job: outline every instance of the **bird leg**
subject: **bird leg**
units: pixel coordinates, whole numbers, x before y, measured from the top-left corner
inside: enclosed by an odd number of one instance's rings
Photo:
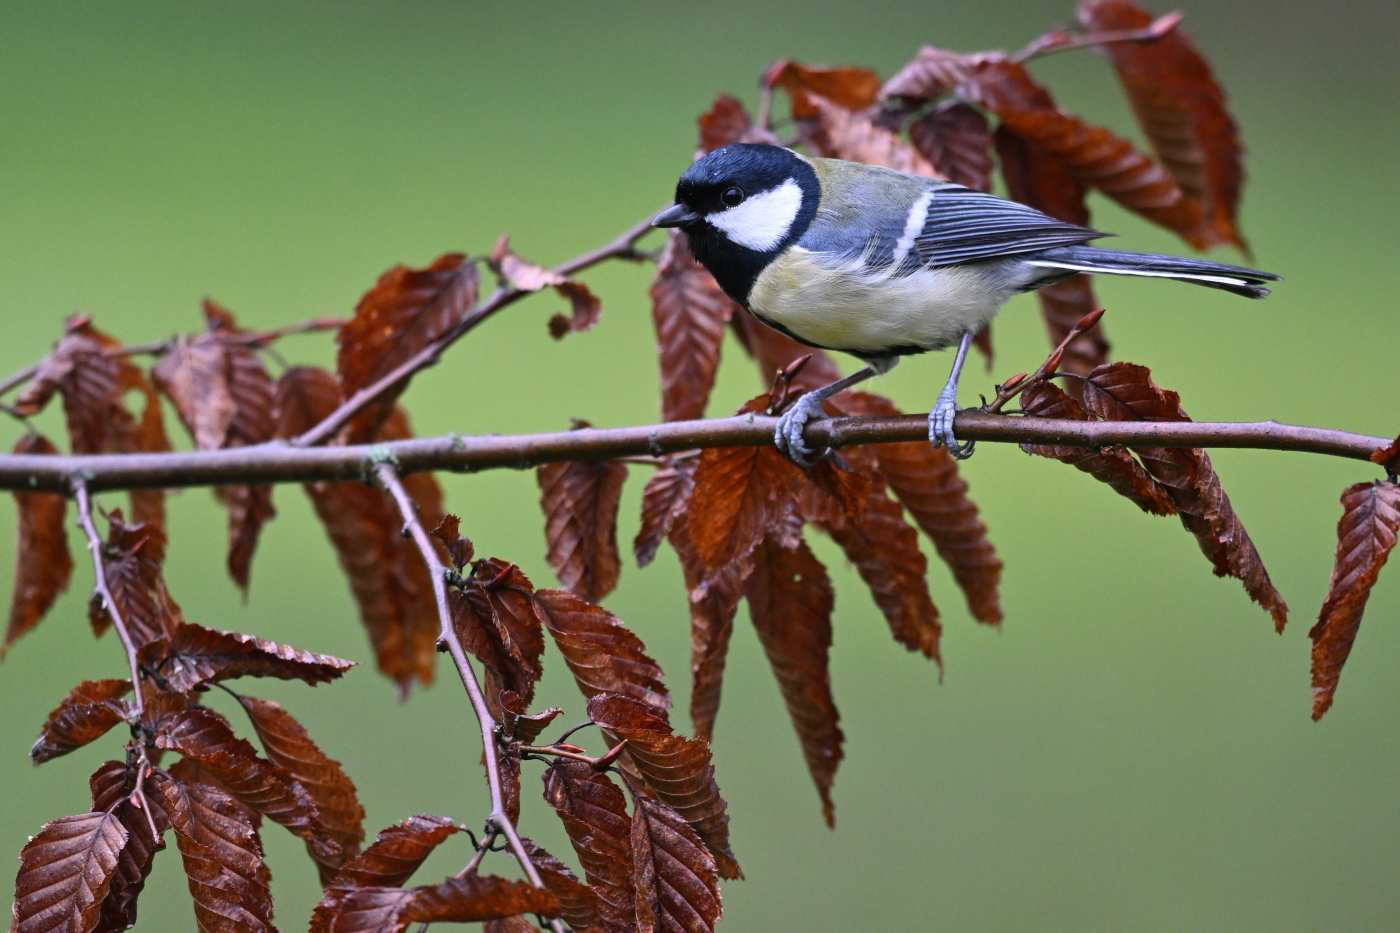
[[[970,331],[962,336],[949,379],[929,416],[929,440],[935,446],[944,446],[955,459],[963,460],[971,457],[974,447],[974,441],[961,446],[957,441],[953,432],[954,417],[959,409],[956,403],[956,396],[961,372],[974,335]]]
[[[800,467],[811,467],[825,455],[827,451],[818,452],[806,446],[803,437],[803,432],[808,421],[826,418],[821,406],[827,399],[877,374],[874,368],[866,366],[859,371],[799,397],[791,408],[780,417],[775,433],[775,445]]]

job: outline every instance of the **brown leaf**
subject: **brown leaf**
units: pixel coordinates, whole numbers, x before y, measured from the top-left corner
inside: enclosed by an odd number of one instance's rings
[[[1370,455],[1370,460],[1386,469],[1387,473],[1391,476],[1395,475],[1397,467],[1400,467],[1400,435],[1386,447],[1379,448]]]
[[[295,679],[314,685],[337,679],[357,663],[325,655],[315,654],[264,640],[242,633],[226,632],[192,624],[176,624],[167,641],[147,645],[140,653],[140,661],[163,678],[171,691],[186,692],[200,685],[241,677],[273,677],[285,680]]]
[[[522,838],[522,842],[546,887],[556,896],[561,906],[560,917],[578,932],[602,926],[597,895],[594,890],[581,882],[569,868],[548,852],[536,845],[529,838]]]
[[[197,707],[171,715],[161,725],[153,741],[156,747],[177,751],[208,769],[240,803],[278,823],[313,846],[313,856],[318,862],[339,856],[339,846],[320,822],[316,805],[306,790],[287,770],[257,755],[252,745],[234,735],[224,717],[208,708]]]
[[[953,102],[934,109],[909,127],[910,138],[917,152],[928,160],[939,175],[973,190],[990,193],[993,168],[991,132],[987,121],[981,112],[961,102]]]
[[[537,468],[537,479],[541,492],[541,506],[545,516],[546,559],[562,586],[590,602],[598,603],[617,586],[620,570],[616,526],[622,488],[627,476],[626,465],[615,461],[572,461],[543,464]],[[587,422],[579,422],[575,429],[588,427]]]
[[[853,112],[817,94],[807,94],[805,99],[815,112],[815,119],[799,121],[798,128],[805,143],[822,156],[881,166],[909,174],[932,178],[942,177],[928,159],[912,148],[896,133],[877,124],[867,112]]]
[[[1004,57],[997,53],[961,53],[948,51],[931,46],[920,47],[916,56],[879,89],[879,98],[899,97],[910,105],[916,105],[942,97],[964,82],[978,64]]]
[[[1082,226],[1089,224],[1085,187],[1068,174],[1056,158],[1003,125],[995,131],[994,141],[1010,197],[1057,219]],[[1052,346],[1058,346],[1083,316],[1099,307],[1093,295],[1091,275],[1079,274],[1036,291]],[[1060,369],[1079,375],[1087,375],[1094,367],[1106,362],[1110,347],[1101,324],[1076,337],[1066,349]]]
[[[843,735],[837,724],[839,717],[830,688],[829,653],[832,638],[831,617],[835,596],[825,569],[804,542],[794,549],[769,536],[756,552],[755,568],[746,585],[745,593],[751,619],[777,680],[822,803],[823,814],[828,826],[834,826],[834,808],[829,794],[842,756]]]
[[[641,512],[641,526],[632,547],[639,567],[645,567],[651,563],[661,543],[669,532],[679,512],[688,502],[694,487],[694,474],[699,458],[698,452],[684,452],[667,456],[646,484],[642,497]]]
[[[662,414],[666,422],[703,418],[719,362],[725,325],[735,311],[735,304],[722,290],[709,272],[694,259],[682,234],[672,230],[658,262],[657,274],[649,290],[659,358]]]
[[[539,933],[539,928],[521,915],[486,921],[482,926],[482,933]]]
[[[1004,59],[982,62],[958,89],[958,95],[991,111],[1013,131],[1055,156],[1074,179],[1096,188],[1128,208],[1180,235],[1195,248],[1204,249],[1222,242],[1209,227],[1198,203],[1187,196],[1170,174],[1127,141],[1102,128],[1094,127],[1058,109],[1048,91],[1036,82],[1024,66]]]
[[[430,534],[442,545],[455,569],[459,571],[473,559],[475,553],[473,543],[459,533],[460,517],[448,513],[438,524]]]
[[[94,812],[52,821],[26,843],[20,854],[21,867],[16,878],[11,933],[43,933],[60,930],[76,933],[89,933],[96,928],[120,854],[127,841],[128,832],[115,814]]]
[[[427,858],[447,837],[460,831],[461,827],[449,818],[421,813],[379,832],[374,842],[346,864],[334,881],[338,887],[402,886]]]
[[[493,558],[477,561],[465,588],[449,592],[449,604],[455,629],[466,650],[474,655],[500,679],[504,687],[518,694],[527,705],[533,697],[534,688],[542,673],[540,659],[544,646],[541,617],[536,608],[533,585],[516,566]],[[497,692],[489,691],[488,699],[494,702]]]
[[[556,916],[560,907],[551,892],[523,882],[476,874],[464,877],[451,877],[438,884],[409,890],[387,887],[365,887],[340,890],[332,888],[318,907],[325,925],[312,927],[313,933],[401,933],[412,923],[449,922],[466,923],[497,919],[525,912]]]
[[[1055,459],[1072,466],[1102,482],[1149,514],[1172,515],[1176,513],[1169,491],[1150,476],[1128,451],[1119,447],[1092,449],[1043,445],[1022,444],[1020,448],[1028,454]],[[1021,406],[1031,416],[1090,422],[1092,417],[1073,399],[1052,383],[1044,382],[1029,387],[1021,396]]]
[[[373,647],[379,669],[398,683],[401,695],[406,695],[415,679],[426,685],[432,681],[439,622],[430,579],[420,554],[401,536],[402,520],[384,492],[357,482],[317,482],[304,486],[334,547]],[[279,437],[293,437],[317,423],[333,411],[340,398],[331,374],[313,367],[298,367],[288,370],[277,384],[276,409]],[[430,512],[441,507],[423,499],[437,490],[436,484],[409,487],[409,480],[424,473],[405,477],[405,485],[420,506],[420,514],[431,528]],[[407,428],[397,415],[386,415],[380,434]]]
[[[535,592],[535,604],[540,618],[552,637],[584,696],[589,698],[600,693],[611,693],[629,696],[663,714],[671,705],[661,669],[646,653],[644,643],[615,616],[603,608],[586,603],[573,594],[563,590],[543,589]]]
[[[132,690],[129,680],[102,680],[98,681],[83,681],[66,696],[61,704],[49,714],[38,739],[30,750],[30,758],[36,765],[68,753],[89,744],[132,715],[133,707],[129,702],[119,699]]]
[[[66,591],[71,579],[73,563],[68,546],[66,523],[67,498],[59,494],[14,491],[14,496],[18,515],[15,576],[9,620],[4,643],[0,648],[0,660],[17,640],[36,626],[60,594]],[[13,453],[21,455],[57,455],[58,451],[45,437],[27,432],[16,443]]]
[[[1250,598],[1271,613],[1277,630],[1282,633],[1288,608],[1272,583],[1252,542],[1235,513],[1206,452],[1198,449],[1132,448],[1150,475],[1165,487],[1179,513],[1183,526],[1195,536],[1202,551],[1212,562],[1216,576],[1232,576],[1241,581]],[[1104,420],[1189,421],[1176,393],[1160,389],[1150,380],[1150,369],[1130,363],[1114,363],[1096,368],[1084,382],[1085,409]]]
[[[669,723],[646,705],[629,697],[601,694],[588,701],[589,717],[601,727],[609,729],[628,743],[627,751],[647,783],[661,801],[676,810],[696,831],[714,857],[721,877],[732,879],[741,878],[742,874],[729,846],[727,806],[715,781],[709,746],[703,739],[689,739],[674,735]]]
[[[479,285],[478,266],[459,254],[444,254],[423,270],[398,265],[385,272],[357,304],[354,316],[339,330],[337,365],[341,398],[347,398],[372,384],[412,358],[458,325],[476,304]],[[407,380],[385,393],[350,423],[347,436],[352,444],[373,441],[406,385]]]
[[[502,691],[499,703],[502,710],[501,726],[504,737],[526,744],[533,744],[538,737],[563,711],[560,707],[552,707],[539,714],[529,715],[524,701],[513,691]]]
[[[632,933],[635,929],[635,884],[632,876],[631,825],[624,796],[607,775],[595,771],[585,762],[559,758],[543,774],[544,798],[557,812],[579,858],[586,879],[597,899],[597,909],[607,933]]]
[[[1177,28],[1153,41],[1106,43],[1101,48],[1114,66],[1143,131],[1161,161],[1187,195],[1201,204],[1218,240],[1246,249],[1236,225],[1236,211],[1243,182],[1242,152],[1237,126],[1225,106],[1225,94],[1192,41]],[[1079,7],[1079,20],[1087,31],[1138,30],[1154,22],[1151,14],[1125,0],[1088,0]]]
[[[287,771],[306,791],[316,805],[318,820],[326,835],[338,844],[340,852],[323,854],[308,844],[308,849],[318,864],[322,885],[328,884],[348,860],[355,857],[365,837],[363,826],[364,810],[358,800],[355,785],[344,772],[339,762],[328,757],[311,738],[306,729],[277,703],[241,695],[239,701],[247,713],[269,760]]]
[[[742,103],[731,95],[722,94],[717,96],[709,111],[698,117],[699,133],[698,154],[705,154],[727,145],[740,141],[753,125]]]
[[[161,525],[144,523],[126,524],[119,509],[109,515],[109,535],[102,556],[107,583],[120,615],[138,649],[151,643],[164,640],[183,620],[179,607],[168,594],[161,569],[166,543]],[[105,605],[90,605],[89,618],[95,633],[101,635],[111,622]]]
[[[1338,524],[1338,546],[1329,591],[1316,624],[1308,634],[1312,641],[1312,661],[1313,719],[1318,720],[1331,706],[1343,667],[1355,641],[1370,592],[1396,541],[1400,525],[1400,485],[1385,480],[1349,486],[1342,495],[1343,515]]]
[[[217,787],[202,783],[185,783],[157,773],[157,784],[183,859],[198,929],[202,933],[219,933],[276,931],[271,923],[272,905],[261,845],[255,830],[237,801]]]
[[[638,930],[644,933],[711,933],[721,915],[720,890],[715,874],[715,861],[695,831],[671,808],[659,801],[638,795],[631,826],[631,848],[637,896],[635,904]]]
[[[145,811],[137,809],[128,798],[135,786],[135,770],[124,762],[107,761],[90,777],[94,811],[113,812],[127,831],[127,843],[120,852],[106,897],[102,902],[101,917],[95,929],[99,933],[115,933],[129,929],[137,920],[137,901],[151,870],[155,853],[164,847],[164,842],[151,837],[150,821],[155,823],[157,833],[163,833],[170,827],[161,795],[155,783],[147,779],[144,796],[150,815],[149,822]]]
[[[741,344],[757,364],[761,380],[765,386],[770,385],[776,373],[782,370],[799,357],[806,355],[811,357],[793,382],[793,386],[805,390],[818,389],[842,377],[834,362],[824,351],[806,347],[787,336],[758,322],[750,313],[734,314],[731,324]]]
[[[550,286],[571,304],[571,315],[556,314],[549,321],[550,334],[557,340],[570,333],[578,333],[592,329],[601,317],[601,302],[585,285],[558,273],[522,259],[509,249],[508,236],[502,236],[493,252],[492,263],[516,289],[527,292],[536,292]]]
[[[860,110],[875,104],[881,87],[877,73],[867,69],[848,67],[810,68],[788,60],[781,60],[770,66],[763,76],[762,83],[767,88],[780,88],[787,91],[792,101],[792,114],[795,119],[809,119],[819,116],[816,107],[810,95],[819,95],[839,107],[849,111]]]

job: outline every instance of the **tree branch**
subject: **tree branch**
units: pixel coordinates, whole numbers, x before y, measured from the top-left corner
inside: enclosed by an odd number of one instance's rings
[[[92,520],[89,492],[86,480],[82,474],[76,474],[71,483],[71,490],[76,500],[78,523],[86,535],[88,547],[92,557],[95,577],[94,598],[102,600],[127,655],[134,698],[135,715],[139,722],[144,710],[137,650],[108,586],[102,554],[102,541]]]
[[[321,422],[289,442],[294,447],[314,447],[332,438],[361,411],[373,403],[392,387],[408,379],[418,371],[436,363],[444,350],[472,329],[498,311],[533,292],[528,290],[504,286],[498,288],[478,304],[457,324],[418,353],[370,385],[356,392]],[[611,258],[643,258],[634,250],[634,243],[651,230],[654,214],[639,222],[609,243],[557,266],[553,271],[561,276],[568,276]]]
[[[771,445],[777,419],[760,414],[609,429],[595,428],[526,435],[443,436],[372,445],[297,448],[282,442],[214,451],[69,456],[0,455],[0,489],[72,493],[79,478],[87,491],[367,479],[378,461],[391,458],[401,473],[441,470],[464,472],[504,468],[527,469],[546,462],[601,460],[715,447]],[[1110,446],[1261,449],[1308,452],[1364,461],[1392,439],[1335,430],[1266,422],[1085,422],[992,414],[969,408],[957,414],[954,429],[959,440],[1056,445],[1089,448]],[[804,436],[810,446],[831,448],[927,439],[927,416],[904,415],[831,419],[808,423]]]
[[[488,822],[488,831],[503,834],[531,884],[544,889],[544,883],[506,812],[496,741],[497,724],[487,706],[484,695],[452,623],[445,583],[447,568],[443,566],[418,516],[417,506],[404,488],[394,467],[390,462],[380,461],[375,469],[375,475],[395,501],[404,520],[404,529],[415,543],[429,571],[440,620],[440,640],[446,644],[456,666],[480,726],[492,810]],[[552,924],[558,933],[563,933],[562,925]]]

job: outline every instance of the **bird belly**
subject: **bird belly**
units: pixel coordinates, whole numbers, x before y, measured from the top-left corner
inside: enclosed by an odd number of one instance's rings
[[[809,344],[863,355],[942,349],[957,343],[964,333],[979,331],[1014,291],[986,263],[923,269],[898,277],[884,270],[870,271],[861,260],[836,260],[795,246],[760,273],[748,297],[748,306],[759,318]]]

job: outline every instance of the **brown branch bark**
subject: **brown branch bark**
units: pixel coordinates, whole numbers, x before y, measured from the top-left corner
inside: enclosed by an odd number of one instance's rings
[[[373,403],[392,387],[406,380],[420,370],[436,363],[442,353],[457,340],[493,314],[532,292],[502,285],[485,298],[456,325],[431,344],[377,381],[355,393],[320,423],[289,442],[294,447],[314,447],[332,438],[361,411]],[[609,243],[557,266],[553,271],[560,275],[569,276],[610,258],[644,259],[634,248],[635,242],[652,229],[651,220],[654,214],[639,222]]]
[[[373,475],[376,462],[391,460],[399,473],[445,470],[463,472],[502,468],[527,469],[546,462],[610,459],[714,447],[771,445],[776,419],[758,415],[617,428],[592,428],[539,434],[435,437],[372,445],[299,448],[280,443],[213,451],[74,456],[0,455],[0,489],[69,493],[80,478],[88,491],[366,479]],[[1120,446],[1263,449],[1308,452],[1363,461],[1390,442],[1390,438],[1272,422],[1082,422],[993,414],[970,409],[957,414],[954,433],[960,440],[1044,444],[1089,448]],[[927,439],[927,418],[919,415],[831,419],[809,423],[804,436],[812,447],[841,447]]]
[[[83,474],[77,473],[71,481],[71,491],[76,500],[78,523],[84,532],[92,558],[95,576],[94,597],[102,600],[125,651],[129,665],[134,701],[135,718],[139,721],[144,711],[137,650],[108,586],[102,554],[102,540],[95,527],[91,513],[91,504],[87,482]]]

